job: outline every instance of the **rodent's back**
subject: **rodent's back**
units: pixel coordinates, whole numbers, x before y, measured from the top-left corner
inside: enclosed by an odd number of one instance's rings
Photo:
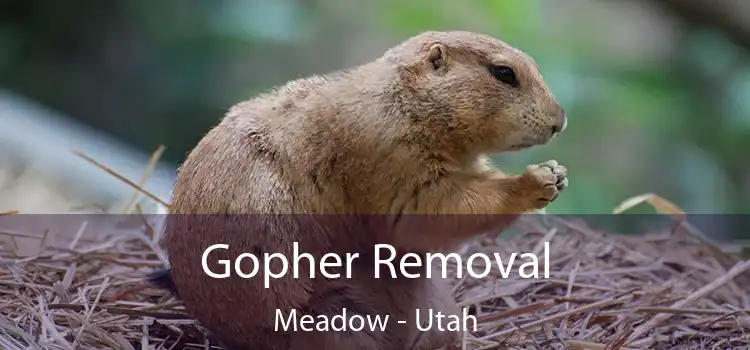
[[[295,127],[288,124],[298,124],[302,121],[298,114],[288,111],[294,107],[295,90],[286,91],[282,88],[256,97],[233,106],[224,118],[202,138],[180,167],[171,205],[173,213],[265,214],[294,212],[295,206],[304,207],[299,198],[292,198],[292,192],[296,176],[288,166],[293,161],[289,149],[295,147],[286,138],[296,137],[284,131],[294,131]]]
[[[415,173],[420,171],[416,152],[406,144],[400,144],[409,133],[407,122],[388,116],[390,104],[372,86],[356,87],[359,71],[349,71],[331,76],[313,77],[292,82],[272,91],[236,105],[218,125],[209,131],[190,154],[180,168],[172,200],[172,213],[290,214],[295,213],[388,213],[396,209],[391,208],[393,186],[408,186],[403,181],[416,182]],[[372,88],[373,97],[368,101],[366,96]]]

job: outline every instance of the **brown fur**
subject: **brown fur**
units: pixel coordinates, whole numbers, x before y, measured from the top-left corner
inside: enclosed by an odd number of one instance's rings
[[[565,114],[546,85],[533,59],[495,38],[470,32],[426,32],[405,41],[374,61],[349,70],[298,80],[234,106],[222,121],[203,138],[181,166],[171,202],[173,214],[393,214],[380,219],[347,219],[325,223],[302,222],[289,216],[224,218],[221,230],[212,229],[209,217],[171,216],[162,244],[170,256],[173,283],[189,312],[232,349],[408,349],[418,339],[414,349],[435,349],[457,340],[458,334],[430,331],[420,335],[413,326],[395,324],[385,333],[309,333],[289,334],[273,331],[276,308],[286,311],[296,308],[311,314],[333,314],[343,307],[364,314],[394,314],[393,319],[406,319],[417,308],[433,308],[456,314],[457,307],[442,279],[373,279],[369,257],[374,243],[390,243],[402,253],[444,251],[477,234],[504,227],[514,215],[545,207],[567,184],[566,169],[553,161],[531,166],[521,175],[507,175],[489,165],[487,154],[515,150],[547,143],[565,124]],[[274,281],[269,289],[263,289],[262,279],[211,279],[200,266],[201,253],[215,242],[231,245],[223,258],[233,258],[244,252],[292,254],[291,243],[295,242],[318,259],[327,252],[361,253],[352,279],[292,278],[292,274]],[[516,88],[495,79],[486,65],[501,64],[513,67],[521,84]],[[424,220],[407,214],[442,214]],[[467,220],[447,214],[478,214]]]

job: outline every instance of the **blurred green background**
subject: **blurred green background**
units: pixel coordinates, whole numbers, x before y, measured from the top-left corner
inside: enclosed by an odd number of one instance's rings
[[[694,0],[675,1],[517,0],[414,0],[408,1],[296,0],[126,1],[70,0],[66,1],[0,0],[0,86],[32,99],[112,135],[149,154],[162,143],[168,148],[163,159],[176,165],[231,105],[287,80],[367,62],[400,41],[423,30],[457,29],[478,31],[495,36],[535,56],[551,88],[569,114],[568,131],[550,145],[498,158],[498,164],[510,171],[521,171],[524,165],[554,158],[569,167],[571,188],[547,210],[556,213],[609,213],[624,198],[652,191],[695,213],[750,213],[750,104],[750,1]]]

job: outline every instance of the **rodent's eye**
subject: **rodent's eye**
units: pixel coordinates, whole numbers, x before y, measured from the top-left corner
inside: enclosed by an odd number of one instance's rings
[[[491,65],[489,68],[491,74],[498,80],[504,83],[514,87],[518,87],[519,82],[515,73],[513,69],[507,66],[501,66]]]

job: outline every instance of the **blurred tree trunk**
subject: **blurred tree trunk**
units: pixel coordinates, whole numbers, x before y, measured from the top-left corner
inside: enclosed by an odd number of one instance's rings
[[[678,16],[691,23],[714,28],[720,31],[730,40],[736,44],[750,51],[750,1],[742,0],[648,0],[652,3]]]

